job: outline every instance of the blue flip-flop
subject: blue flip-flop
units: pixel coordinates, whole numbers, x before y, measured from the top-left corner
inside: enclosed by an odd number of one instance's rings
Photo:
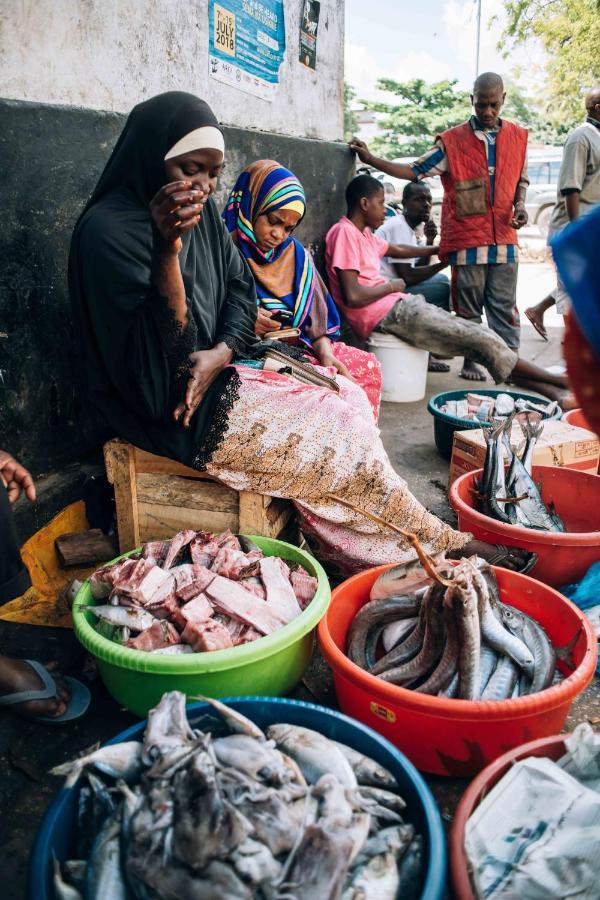
[[[81,682],[69,676],[62,676],[69,687],[71,696],[64,713],[59,716],[47,716],[18,713],[32,720],[49,724],[61,724],[81,718],[87,710],[91,701],[91,695],[89,689]],[[54,678],[42,664],[35,660],[21,660],[31,666],[43,683],[43,689],[16,692],[11,694],[0,696],[0,706],[10,706],[32,701],[52,699],[58,697],[58,689]]]

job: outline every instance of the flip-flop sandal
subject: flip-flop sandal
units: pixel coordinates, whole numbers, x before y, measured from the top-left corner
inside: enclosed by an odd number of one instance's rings
[[[529,310],[525,310],[524,314],[527,318],[538,334],[548,343],[549,338],[543,326],[539,324],[532,315]]]
[[[429,359],[428,368],[427,372],[436,373],[446,373],[450,371],[450,366],[443,362],[436,360]]]
[[[73,721],[82,717],[90,706],[91,696],[89,689],[81,682],[68,676],[63,677],[69,688],[71,696],[64,713],[59,716],[46,716],[23,713],[19,714],[34,721],[50,724],[61,724]],[[43,683],[43,689],[16,692],[11,694],[0,696],[0,706],[10,706],[32,701],[52,699],[58,697],[58,690],[55,680],[44,666],[36,660],[21,660],[31,666]]]
[[[499,544],[495,544],[497,552],[493,558],[488,560],[489,565],[497,565],[501,566],[511,555],[511,549],[507,545]],[[539,558],[537,553],[531,552],[529,555],[522,568],[513,570],[521,574],[527,574],[535,565]]]

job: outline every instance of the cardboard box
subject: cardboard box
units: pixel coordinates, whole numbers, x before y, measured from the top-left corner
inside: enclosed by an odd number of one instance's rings
[[[559,420],[551,420],[545,422],[543,433],[537,442],[533,454],[533,464],[544,466],[564,466],[593,474],[597,474],[600,455],[600,441],[595,433]],[[483,467],[486,453],[486,445],[482,429],[455,431],[449,474],[449,488],[460,475]],[[525,444],[525,440],[518,422],[514,422],[511,432],[511,445],[521,454]],[[502,451],[506,457],[505,447]]]

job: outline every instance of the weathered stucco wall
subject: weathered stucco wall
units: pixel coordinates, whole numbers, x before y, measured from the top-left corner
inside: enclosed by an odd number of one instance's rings
[[[0,194],[3,212],[0,239],[0,446],[7,447],[37,474],[65,464],[99,443],[97,435],[82,435],[80,414],[73,380],[71,315],[66,280],[68,250],[73,225],[97,180],[124,122],[123,114],[0,100]],[[226,127],[227,167],[216,199],[220,209],[240,170],[255,158],[275,158],[295,172],[307,189],[308,214],[298,231],[298,238],[313,245],[320,260],[325,231],[344,211],[344,189],[353,169],[353,158],[343,144],[308,140]]]
[[[167,90],[188,90],[206,99],[224,124],[304,137],[338,141],[343,135],[342,107],[344,0],[322,0],[318,34],[316,71],[299,64],[299,28],[302,0],[285,0],[286,56],[280,70],[280,82],[274,102],[264,101],[208,77],[208,0],[4,0],[0,4],[0,96],[19,100],[70,105],[127,113],[136,103]]]

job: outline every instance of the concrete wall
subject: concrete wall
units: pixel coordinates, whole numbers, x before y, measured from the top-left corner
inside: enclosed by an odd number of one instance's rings
[[[22,459],[37,474],[68,463],[98,443],[98,435],[82,434],[82,421],[73,383],[71,318],[66,281],[66,267],[72,226],[94,185],[124,123],[124,116],[116,113],[0,100],[0,193],[3,214],[0,235],[0,444]],[[217,198],[220,208],[239,171],[255,158],[275,158],[296,172],[306,188],[309,214],[298,231],[298,238],[314,245],[320,259],[325,231],[344,212],[343,192],[354,166],[352,157],[343,144],[305,140],[235,128],[226,128],[227,168]]]
[[[316,71],[307,68],[298,62],[301,0],[285,0],[286,56],[280,70],[280,84],[274,102],[264,101],[208,77],[208,0],[0,0],[0,97],[39,102],[72,105],[116,112],[127,112],[138,102],[169,89],[187,90],[209,101],[222,123],[296,136],[332,140],[343,138],[342,95],[344,20],[344,0],[322,0],[318,34]]]

